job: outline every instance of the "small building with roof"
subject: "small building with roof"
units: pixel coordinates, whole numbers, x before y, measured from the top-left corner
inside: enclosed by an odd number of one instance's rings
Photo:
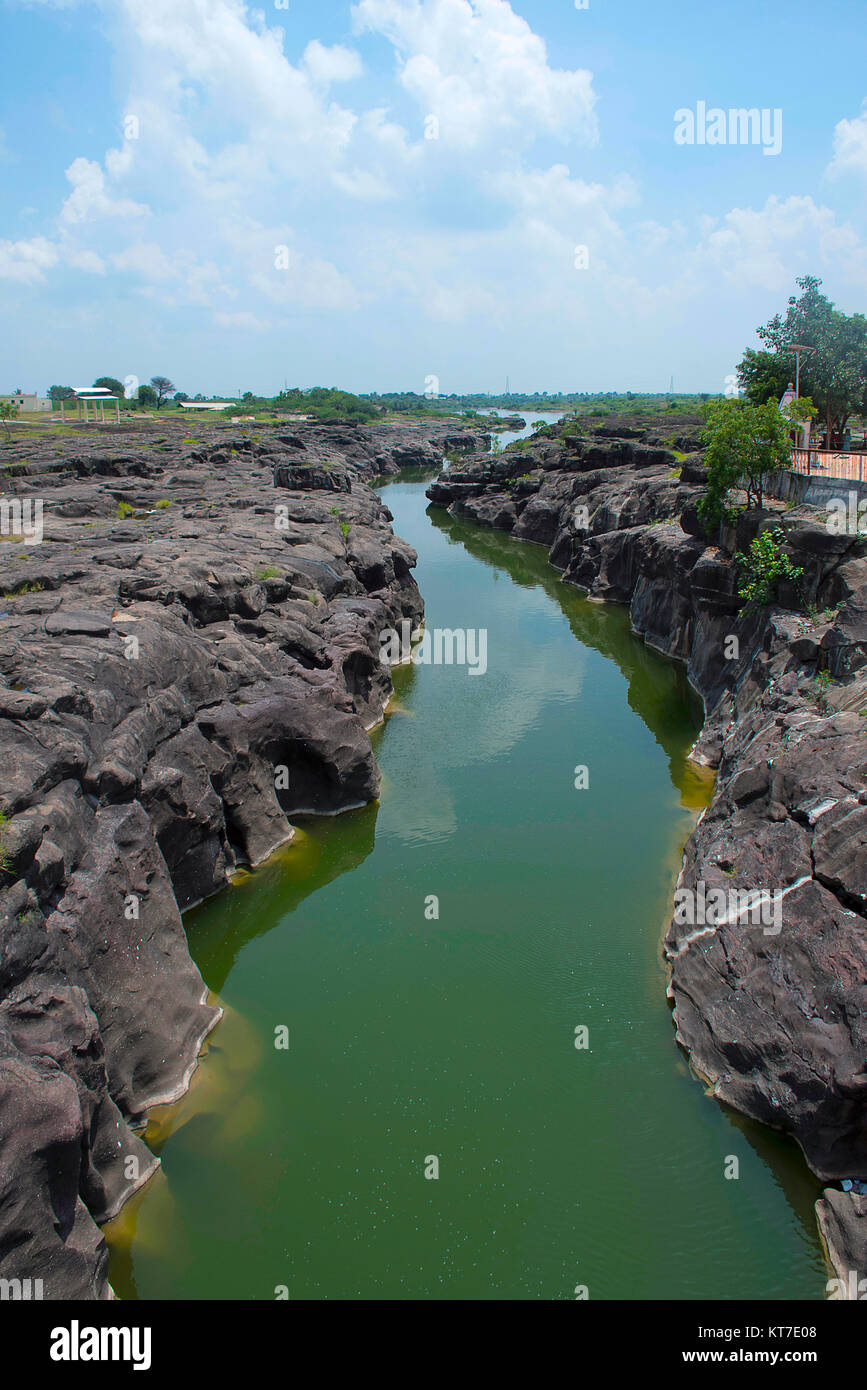
[[[88,405],[93,406],[93,418],[94,422],[106,423],[105,408],[105,402],[114,402],[116,422],[120,421],[119,399],[109,388],[101,387],[81,387],[75,389],[75,394],[71,401],[77,403],[79,421],[83,419],[84,423],[89,423]],[[61,399],[61,420],[65,421],[65,402]]]

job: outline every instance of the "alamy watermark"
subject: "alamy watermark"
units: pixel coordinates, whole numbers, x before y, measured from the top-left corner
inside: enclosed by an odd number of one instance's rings
[[[0,1301],[41,1301],[44,1296],[42,1279],[32,1279],[28,1277],[23,1279],[15,1278],[9,1279],[0,1277]]]
[[[25,540],[31,544],[41,544],[44,535],[43,518],[43,499],[23,498],[3,498],[0,502],[0,534]]]
[[[847,498],[834,497],[827,504],[829,514],[826,524],[827,530],[832,534],[867,535],[867,496],[861,497],[855,490],[850,490]]]
[[[716,145],[761,146],[764,156],[775,156],[781,154],[783,135],[783,111],[779,108],[732,108],[708,107],[706,101],[697,101],[695,110],[680,107],[674,114],[674,142],[680,145]]]
[[[849,1269],[846,1279],[838,1278],[833,1278],[827,1281],[826,1290],[831,1298],[839,1300],[863,1301],[867,1300],[867,1279],[861,1278],[858,1272]]]
[[[426,629],[417,645],[412,645],[412,622],[406,618],[401,624],[400,632],[395,628],[384,629],[379,635],[381,664],[389,666],[410,663],[417,665],[453,665],[466,666],[471,677],[485,674],[487,669],[487,629]]]
[[[51,1330],[50,1360],[57,1362],[119,1362],[131,1362],[134,1371],[147,1370],[151,1368],[152,1329],[148,1327],[81,1326],[77,1319],[73,1319],[69,1326],[57,1326]]]

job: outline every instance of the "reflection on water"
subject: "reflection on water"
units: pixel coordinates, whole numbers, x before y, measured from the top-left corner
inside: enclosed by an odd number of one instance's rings
[[[452,517],[443,507],[429,506],[427,514],[434,526],[446,536],[450,544],[458,545],[523,588],[540,592],[560,605],[579,644],[613,660],[628,682],[628,702],[668,755],[672,783],[681,791],[683,806],[700,809],[709,804],[714,782],[714,773],[688,760],[689,747],[683,744],[683,710],[689,710],[698,728],[702,718],[701,699],[690,687],[683,665],[671,662],[667,680],[660,679],[662,657],[631,633],[627,608],[590,601],[576,587],[564,584],[547,560],[547,548],[530,543],[517,542],[506,533],[482,527],[464,519]],[[558,677],[554,674],[551,689],[556,699]]]

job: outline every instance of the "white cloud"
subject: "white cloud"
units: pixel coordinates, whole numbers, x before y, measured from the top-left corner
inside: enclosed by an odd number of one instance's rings
[[[56,246],[45,238],[40,236],[27,240],[15,242],[0,240],[0,279],[7,279],[26,284],[36,283],[45,279],[45,271],[55,266],[59,259],[59,254]]]
[[[824,266],[842,264],[854,279],[862,280],[865,248],[854,229],[849,224],[839,224],[831,208],[817,205],[810,196],[793,196],[783,200],[771,195],[761,209],[735,208],[711,226],[706,223],[702,238],[691,259],[692,272],[703,277],[716,272],[733,284],[786,291],[805,266]]]
[[[92,274],[106,275],[106,265],[102,257],[92,251],[70,249],[65,258],[68,264],[76,268]]]
[[[60,216],[64,223],[80,223],[96,217],[132,217],[148,215],[149,209],[128,199],[113,199],[107,192],[104,172],[98,163],[79,156],[66,171],[66,177],[73,187],[73,191],[64,202]]]
[[[354,311],[360,306],[360,297],[350,278],[344,274],[331,262],[321,258],[309,257],[295,253],[291,256],[289,268],[285,270],[257,271],[250,275],[250,284],[273,304],[287,309],[298,308]]]
[[[123,272],[132,272],[151,282],[167,281],[176,278],[178,273],[176,266],[156,242],[132,244],[120,252],[113,254],[111,259],[115,268]]]
[[[382,177],[368,170],[358,169],[345,172],[337,170],[332,176],[332,184],[349,196],[364,201],[374,202],[388,200],[397,196],[394,187]]]
[[[363,69],[360,57],[356,52],[339,45],[326,47],[317,40],[312,40],[304,51],[303,61],[314,82],[324,85],[350,80],[361,75]]]
[[[847,173],[867,175],[867,101],[865,108],[859,116],[850,120],[842,119],[835,128],[833,146],[834,156],[828,168],[829,176],[834,177]]]
[[[549,67],[545,43],[504,0],[397,0],[359,0],[352,13],[359,30],[372,30],[387,38],[396,50],[400,83],[418,102],[421,112],[438,117],[440,140],[468,151],[505,134],[522,145],[540,133],[556,134],[589,144],[596,141],[597,129],[592,74],[585,70],[560,70]]]

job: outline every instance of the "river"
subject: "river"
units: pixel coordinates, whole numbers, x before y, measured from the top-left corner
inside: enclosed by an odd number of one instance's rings
[[[398,533],[416,547],[429,627],[487,630],[487,671],[475,677],[464,666],[418,665],[395,670],[395,699],[374,741],[384,780],[380,803],[333,819],[302,819],[296,841],[185,918],[193,957],[227,1010],[184,1101],[154,1114],[146,1136],[162,1159],[162,1170],[108,1228],[112,1283],[121,1298],[273,1299],[278,1289],[294,1299],[573,1299],[585,1287],[591,1299],[821,1299],[826,1277],[811,1207],[820,1189],[790,1142],[725,1110],[704,1095],[675,1044],[660,952],[682,845],[710,791],[709,780],[686,761],[701,715],[683,672],[631,636],[625,611],[588,602],[550,570],[545,551],[475,527],[426,505],[424,478],[404,476],[382,488]],[[739,1161],[738,1179],[725,1178],[731,1156]]]

